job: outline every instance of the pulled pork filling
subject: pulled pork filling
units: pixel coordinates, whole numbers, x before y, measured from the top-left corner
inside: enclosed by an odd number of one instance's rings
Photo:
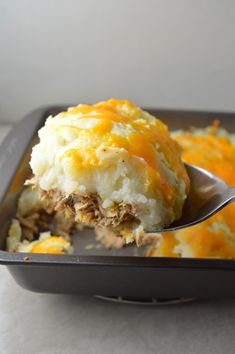
[[[138,227],[139,222],[136,216],[136,210],[134,205],[123,203],[119,203],[111,209],[106,209],[102,207],[102,202],[100,198],[97,194],[85,195],[81,195],[77,193],[73,193],[67,196],[57,190],[43,191],[38,185],[35,177],[24,183],[31,188],[37,190],[38,195],[44,206],[44,210],[40,210],[35,214],[31,214],[25,217],[19,215],[18,220],[20,221],[26,239],[33,240],[33,232],[40,232],[48,230],[50,222],[53,218],[53,231],[69,240],[69,233],[74,227],[78,228],[83,225],[88,226],[93,226],[96,234],[96,239],[102,243],[107,248],[121,248],[125,244],[135,241],[138,246],[149,244],[153,244],[157,246],[160,240],[159,234],[145,233],[141,227]],[[133,225],[137,227],[133,233]],[[30,234],[30,238],[26,235]]]
[[[43,242],[50,242],[47,234],[45,239],[37,234],[43,231],[50,230],[54,241],[60,242],[59,236],[67,237],[72,228],[84,225],[94,228],[98,239],[107,247],[121,247],[125,244],[135,242],[139,246],[154,241],[159,242],[159,235],[144,233],[159,227],[165,227],[181,217],[182,209],[189,190],[190,182],[184,165],[181,159],[181,148],[171,137],[166,125],[158,119],[127,100],[110,99],[93,105],[80,104],[56,115],[47,118],[44,125],[38,132],[39,142],[33,147],[30,161],[33,177],[25,183],[36,193],[38,201],[36,210],[24,214],[18,213],[17,217],[24,239],[33,242],[35,238]],[[43,244],[33,245],[39,249]]]
[[[75,193],[66,196],[58,190],[43,191],[38,185],[34,176],[32,179],[27,181],[26,184],[37,190],[40,199],[43,203],[47,211],[45,215],[53,216],[57,222],[59,227],[55,228],[58,234],[63,235],[67,232],[63,231],[63,227],[69,227],[69,231],[75,222],[78,225],[88,225],[94,227],[96,234],[96,238],[108,248],[120,248],[126,243],[133,242],[134,238],[137,245],[140,246],[159,239],[156,234],[146,234],[139,226],[138,228],[139,221],[136,216],[136,209],[134,205],[128,204],[123,202],[116,205],[112,208],[107,209],[103,208],[101,199],[97,194],[83,195]],[[136,225],[136,232],[133,233],[133,225]],[[123,232],[124,229],[127,233],[127,238]],[[45,225],[45,231],[49,228]]]
[[[41,199],[52,205],[54,210],[61,210],[73,217],[75,222],[88,224],[93,227],[113,230],[115,234],[123,236],[127,242],[135,241],[135,236],[130,236],[131,230],[134,235],[139,227],[149,231],[157,227],[163,227],[169,225],[181,216],[183,206],[189,190],[189,178],[181,158],[181,151],[179,146],[170,136],[167,126],[158,119],[126,100],[112,99],[89,106],[81,104],[56,115],[48,117],[44,126],[38,131],[39,143],[34,146],[31,155],[30,164],[34,178],[29,183],[39,190]]]
[[[128,214],[127,209],[125,213],[117,208],[116,212],[123,223],[115,223],[116,227],[113,229],[111,220],[114,220],[115,214],[104,215],[102,207],[100,212],[95,210],[99,204],[96,198],[86,199],[86,203],[74,195],[67,198],[61,197],[61,193],[57,192],[50,194],[37,190],[32,180],[26,182],[29,186],[25,188],[20,197],[16,215],[11,224],[6,242],[7,250],[12,252],[53,253],[72,253],[72,239],[74,232],[79,231],[90,225],[92,216],[94,221],[94,228],[96,239],[107,248],[120,248],[129,242],[133,242],[134,238],[131,229],[134,217]],[[135,241],[138,246],[151,243],[157,247],[161,238],[155,234],[146,234],[139,226],[135,233]],[[104,223],[104,218],[109,218],[110,222]],[[81,212],[76,218],[78,208]],[[79,203],[82,203],[83,208],[79,208]],[[88,210],[92,210],[92,215]]]
[[[114,229],[129,222],[137,222],[137,219],[135,219],[135,208],[131,204],[121,203],[116,205],[111,209],[106,209],[102,207],[102,202],[100,198],[97,194],[81,195],[77,193],[73,193],[67,196],[64,195],[58,191],[54,190],[50,191],[46,191],[40,190],[40,193],[42,200],[55,203],[55,210],[60,211],[64,211],[68,213],[68,215],[73,215],[75,222],[80,222],[92,225],[106,228],[107,227],[111,227]]]
[[[36,210],[30,211],[25,215],[21,215],[19,211],[16,215],[15,219],[18,220],[20,227],[21,227],[22,235],[21,239],[31,241],[35,240],[40,233],[50,230],[55,234],[62,236],[66,240],[70,241],[71,237],[71,232],[76,226],[73,219],[67,216],[65,216],[64,212],[60,211],[52,211],[46,208],[44,210],[43,208]]]

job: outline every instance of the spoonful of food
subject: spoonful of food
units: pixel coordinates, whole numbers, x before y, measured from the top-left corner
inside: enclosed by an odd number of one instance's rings
[[[158,229],[144,232],[163,232],[174,231],[194,225],[207,219],[216,213],[227,205],[235,200],[235,187],[229,187],[223,180],[207,171],[194,165],[189,164],[185,164],[190,180],[190,191],[184,206],[183,209],[181,218],[172,223],[169,227],[162,229]]]

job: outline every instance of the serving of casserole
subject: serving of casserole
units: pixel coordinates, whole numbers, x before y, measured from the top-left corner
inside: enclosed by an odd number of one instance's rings
[[[110,235],[105,239],[98,236],[90,226],[76,224],[63,217],[60,210],[45,210],[42,199],[38,198],[36,191],[24,186],[25,181],[32,176],[29,165],[32,148],[37,142],[37,132],[44,124],[48,116],[56,116],[59,112],[66,111],[66,107],[46,107],[33,112],[14,127],[3,143],[0,150],[1,185],[0,196],[0,220],[1,224],[0,241],[0,262],[7,265],[9,270],[19,284],[28,289],[41,292],[72,293],[132,296],[139,297],[155,296],[167,298],[178,297],[208,297],[235,296],[235,289],[233,285],[235,273],[234,254],[235,247],[234,234],[234,206],[230,205],[209,220],[199,225],[173,233],[158,235],[156,240],[153,238],[140,247],[132,243],[124,245],[116,242]],[[158,117],[169,126],[171,136],[181,147],[183,160],[207,169],[224,179],[229,185],[233,185],[235,164],[234,151],[235,114],[225,113],[208,113],[176,111],[149,110],[153,115]]]

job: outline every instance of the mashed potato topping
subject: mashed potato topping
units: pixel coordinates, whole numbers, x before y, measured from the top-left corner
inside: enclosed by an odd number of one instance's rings
[[[204,222],[189,228],[183,229],[173,233],[167,233],[163,235],[160,247],[156,248],[152,248],[148,251],[150,256],[184,257],[219,258],[235,258],[235,204],[230,204],[218,213]],[[220,128],[216,124],[206,129],[196,129],[189,131],[180,131],[173,133],[173,137],[179,142],[183,149],[182,157],[187,162],[191,163],[208,170],[221,178],[230,186],[234,186],[235,176],[235,140],[233,135]]]
[[[6,245],[7,250],[11,252],[70,253],[72,249],[70,241],[73,242],[74,235],[74,220],[67,217],[59,212],[52,211],[40,198],[37,190],[27,187],[20,196],[17,212],[9,230]],[[149,233],[147,238],[140,232],[136,232],[135,240],[137,244],[152,244],[148,251],[148,256],[167,257],[189,257],[212,258],[235,258],[235,204],[231,204],[211,218],[193,227],[169,233],[164,233],[157,238]],[[182,155],[185,161],[195,164],[216,174],[231,186],[235,183],[235,135],[229,133],[215,125],[202,129],[192,129],[185,131],[177,131],[172,133],[172,137],[180,144],[183,150]],[[120,230],[121,237],[117,237],[116,233],[109,229],[104,230],[96,227],[96,237],[107,247],[122,247],[125,243],[133,241],[132,231],[127,227]]]
[[[189,180],[180,156],[179,144],[170,137],[167,127],[162,122],[128,101],[111,99],[91,106],[83,104],[70,108],[54,117],[48,117],[44,127],[39,130],[40,142],[33,149],[30,164],[35,178],[34,183],[51,198],[59,202],[70,196],[66,202],[77,216],[77,220],[90,223],[95,220],[116,218],[116,224],[129,222],[128,215],[145,229],[168,225],[181,216],[182,209],[189,187]],[[89,210],[85,209],[82,217],[82,208],[89,203]],[[72,199],[76,194],[76,204]],[[100,226],[112,225],[104,223]],[[98,218],[98,214],[103,216]]]

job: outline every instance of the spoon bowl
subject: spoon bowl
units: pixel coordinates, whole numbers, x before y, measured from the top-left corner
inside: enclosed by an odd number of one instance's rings
[[[235,187],[228,187],[226,183],[222,179],[199,167],[189,164],[185,164],[190,180],[190,191],[183,208],[181,218],[173,223],[167,228],[151,230],[145,232],[165,232],[174,231],[195,225],[207,219],[216,213],[230,203],[235,200]]]

